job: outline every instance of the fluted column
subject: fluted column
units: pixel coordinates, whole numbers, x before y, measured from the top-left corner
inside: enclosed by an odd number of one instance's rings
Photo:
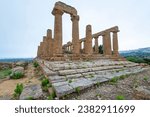
[[[93,53],[92,42],[92,30],[91,25],[87,25],[86,28],[86,33],[85,46],[85,53],[88,54],[92,54]]]
[[[80,53],[79,44],[79,16],[77,15],[78,16],[73,16],[72,14],[71,18],[72,22],[72,38],[73,50],[73,54],[79,54]]]
[[[118,48],[118,38],[117,31],[115,32],[113,32],[113,53],[116,57],[117,56],[119,55]]]
[[[55,9],[54,9],[52,13],[54,15],[55,15],[54,30],[54,53],[57,54],[62,54],[62,19],[63,11],[62,11]]]
[[[94,37],[95,41],[95,53],[98,54],[99,52],[98,41],[98,37]]]

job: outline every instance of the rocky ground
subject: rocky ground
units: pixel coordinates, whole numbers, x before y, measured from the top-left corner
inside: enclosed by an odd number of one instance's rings
[[[21,82],[24,86],[24,90],[18,99],[69,99],[74,100],[72,99],[87,100],[105,100],[124,99],[128,100],[139,99],[150,99],[150,70],[149,66],[140,66],[140,65],[128,62],[101,61],[99,62],[96,61],[92,62],[88,61],[84,62],[77,62],[73,63],[69,62],[41,62],[40,60],[41,67],[34,68],[33,63],[31,63],[26,66],[24,71],[25,75],[22,79],[12,79],[0,80],[0,99],[13,99],[14,90],[17,84]],[[56,95],[60,98],[53,98],[48,94],[53,93],[51,86],[48,90],[46,93],[41,85],[41,76],[46,75],[58,95]],[[58,93],[59,89],[63,93],[65,94],[61,96]],[[69,85],[69,89],[66,88],[66,85]],[[76,88],[70,88],[70,86],[74,86]],[[66,90],[73,92],[66,92]]]
[[[68,97],[63,98],[66,99],[73,99],[86,100],[84,99],[91,100],[115,100],[122,99],[129,100],[142,99],[142,100],[146,99],[150,99],[150,69],[148,69],[144,71],[136,74],[132,74],[123,79],[121,79],[116,82],[108,82],[110,81],[100,84],[101,85],[96,85],[91,88],[88,89],[80,92],[79,94],[73,94]]]
[[[25,86],[23,87],[30,85],[39,84],[41,83],[39,79],[38,78],[38,77],[40,73],[40,71],[38,71],[34,68],[32,63],[30,63],[24,71],[25,72],[25,76],[23,78],[19,79],[2,79],[3,81],[0,80],[1,81],[0,84],[0,99],[11,99],[13,98],[13,94],[16,86],[19,82],[19,84],[21,83]]]

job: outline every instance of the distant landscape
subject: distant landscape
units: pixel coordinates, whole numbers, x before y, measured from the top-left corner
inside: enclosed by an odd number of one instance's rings
[[[15,62],[22,61],[29,62],[33,60],[35,58],[2,58],[4,59],[0,59],[0,62]]]
[[[119,52],[121,56],[125,57],[127,60],[138,63],[145,63],[150,64],[150,47],[145,47],[147,48],[142,48],[133,50],[121,51]],[[0,62],[15,62],[22,61],[29,62],[33,60],[35,58],[2,58],[1,60],[0,58]]]
[[[126,58],[127,60],[138,63],[145,63],[150,64],[150,47],[146,47],[148,48],[142,48],[134,50],[122,51],[120,51],[120,55]]]

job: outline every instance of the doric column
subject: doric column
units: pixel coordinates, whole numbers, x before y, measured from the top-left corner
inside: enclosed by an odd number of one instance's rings
[[[85,53],[88,54],[92,54],[93,53],[92,42],[92,30],[91,25],[87,25],[86,28],[86,33],[85,46]]]
[[[98,41],[98,37],[94,37],[95,41],[95,53],[98,54],[99,52]]]
[[[104,55],[112,55],[111,47],[111,43],[110,32],[105,32],[103,35],[103,45],[104,51]]]
[[[79,44],[79,16],[78,15],[76,16],[72,15],[71,17],[72,23],[72,38],[73,50],[73,54],[79,54],[80,53]]]
[[[40,57],[40,46],[38,46],[37,55],[37,57]]]
[[[43,58],[44,54],[43,49],[44,51],[43,46],[43,42],[40,42],[40,58]]]
[[[47,41],[46,36],[43,36],[43,54],[44,58],[47,57],[47,52],[48,54],[47,49]]]
[[[57,10],[59,9],[54,9],[52,13],[54,15],[55,15],[54,30],[54,44],[55,42],[54,46],[55,44],[54,48],[55,54],[62,54],[62,19],[63,11]]]
[[[48,56],[51,57],[53,56],[53,44],[52,35],[52,31],[53,30],[49,29],[47,31],[47,45],[48,43],[47,47],[48,45],[47,50],[48,48],[47,52],[48,50]]]
[[[81,54],[82,45],[82,41],[79,41],[79,50]]]
[[[118,48],[118,38],[117,31],[116,31],[114,32],[113,33],[113,53],[116,57],[117,56],[119,55]]]

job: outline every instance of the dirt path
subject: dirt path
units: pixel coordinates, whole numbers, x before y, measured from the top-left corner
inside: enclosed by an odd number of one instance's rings
[[[3,98],[6,99],[4,98],[8,99],[13,95],[15,87],[16,87],[17,83],[23,83],[24,86],[31,84],[36,84],[40,83],[40,82],[36,76],[35,75],[35,69],[32,64],[29,64],[27,70],[25,70],[25,77],[21,79],[13,80],[8,80],[4,81],[1,83],[0,84],[0,96],[3,100]]]

